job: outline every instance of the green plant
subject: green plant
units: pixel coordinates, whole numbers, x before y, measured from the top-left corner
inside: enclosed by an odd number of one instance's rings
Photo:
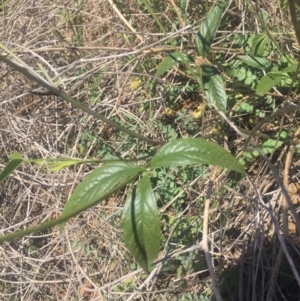
[[[188,73],[192,75],[198,83],[200,91],[203,91],[208,101],[214,104],[220,111],[225,112],[227,108],[227,96],[225,90],[225,86],[223,78],[217,67],[209,63],[206,58],[210,52],[210,49],[218,28],[220,24],[222,15],[228,2],[221,0],[212,8],[200,25],[197,34],[195,41],[195,45],[198,57],[194,58],[187,54],[179,51],[177,51],[168,56],[158,65],[157,69],[156,76],[160,76],[173,67],[177,65],[182,64],[186,66]],[[191,65],[196,64],[194,69]]]
[[[99,299],[111,300],[143,298],[169,300],[217,300],[218,284],[222,300],[251,299],[276,299],[297,300],[299,288],[297,274],[279,268],[281,248],[276,248],[269,229],[282,237],[281,224],[283,212],[270,207],[268,201],[286,192],[280,181],[281,175],[288,186],[296,180],[300,149],[298,129],[300,115],[298,102],[299,74],[293,65],[299,61],[299,51],[288,12],[289,0],[281,0],[281,6],[268,5],[262,1],[227,1],[224,13],[206,22],[208,28],[215,20],[221,23],[206,52],[195,48],[195,39],[204,40],[196,30],[204,19],[219,11],[221,2],[189,0],[167,1],[132,0],[125,4],[118,0],[103,2],[79,0],[49,7],[41,2],[26,8],[26,1],[4,1],[2,5],[4,22],[2,40],[16,56],[7,53],[3,55],[61,91],[65,91],[82,104],[110,118],[120,129],[108,125],[66,103],[55,91],[27,79],[2,62],[1,92],[3,116],[1,120],[2,153],[0,160],[1,183],[0,192],[2,217],[5,229],[1,236],[27,227],[29,235],[8,243],[0,244],[0,253],[13,251],[16,256],[4,258],[7,267],[1,278],[1,297],[16,300],[20,291],[25,291],[25,299]],[[161,229],[161,239],[158,259],[155,264],[155,276],[148,287],[147,283],[153,274],[144,273],[125,246],[122,237],[122,211],[127,198],[127,214],[134,195],[137,201],[146,179],[151,184],[154,219]],[[205,164],[152,168],[148,165],[157,152],[170,141],[184,137],[203,137],[227,148],[248,171],[247,180],[240,174]],[[83,181],[83,173],[95,174],[95,203],[90,198],[87,179],[82,182],[86,193],[74,208],[79,213],[87,197],[88,206],[97,205],[73,219],[63,235],[57,235],[56,228],[31,234],[33,225],[48,226],[39,224],[59,216],[66,201],[64,194],[75,192],[72,184]],[[157,249],[151,250],[146,262],[147,251],[142,242],[135,256],[149,270]],[[122,181],[120,162],[128,163],[127,168],[141,168],[140,174]],[[292,262],[282,261],[282,266],[299,268],[293,249],[297,253],[294,239],[290,246],[285,239]],[[107,187],[102,176],[106,166],[116,171],[110,177],[111,185],[104,193],[101,186]],[[292,2],[295,8],[292,20],[299,27],[299,0]],[[214,100],[208,91],[215,92],[213,79],[219,79],[219,92]],[[68,264],[61,264],[61,246],[66,237],[68,244],[63,260]],[[121,131],[122,127],[150,139],[146,141]],[[20,282],[13,265],[22,269],[27,276]],[[52,221],[65,223],[69,213],[64,211],[62,219]],[[257,191],[261,193],[263,202],[256,204]],[[38,92],[52,96],[31,95],[31,88]],[[132,244],[142,240],[138,232]],[[66,291],[66,277],[72,279]],[[9,176],[10,172],[22,164],[19,170]],[[260,215],[264,217],[263,223],[256,222]],[[162,64],[170,62],[165,72]],[[266,253],[266,240],[271,251]],[[15,16],[21,16],[18,22],[14,23]],[[23,155],[12,153],[16,148]],[[38,60],[46,70],[39,69]],[[19,61],[20,56],[30,67]],[[212,259],[203,257],[206,251]],[[126,241],[131,240],[130,229]],[[207,271],[210,262],[214,267]],[[101,194],[98,201],[97,188]],[[11,75],[17,79],[11,82]]]
[[[156,257],[158,253],[160,244],[160,229],[158,211],[154,194],[152,188],[150,178],[154,170],[165,167],[178,166],[183,166],[193,164],[211,164],[226,168],[240,172],[244,172],[244,169],[233,156],[219,146],[205,140],[198,138],[174,139],[159,149],[152,159],[143,166],[137,166],[127,162],[115,160],[107,163],[95,170],[84,179],[74,191],[72,195],[66,204],[62,215],[57,219],[43,224],[39,226],[17,232],[0,238],[0,242],[13,239],[33,232],[43,230],[60,223],[60,229],[62,230],[66,221],[71,217],[94,205],[105,198],[122,188],[140,178],[137,184],[129,195],[123,211],[122,220],[125,244],[143,269],[149,270],[153,261]],[[24,161],[20,155],[15,154],[0,175],[1,182]]]
[[[65,205],[62,215],[56,219],[37,226],[6,235],[0,238],[0,243],[38,231],[44,230],[59,223],[61,232],[67,220],[92,206],[130,184],[134,185],[124,207],[122,217],[122,224],[125,244],[138,263],[145,271],[149,271],[154,260],[158,254],[160,246],[160,226],[158,210],[155,195],[152,188],[151,179],[158,169],[199,164],[210,164],[243,173],[245,168],[228,152],[221,147],[215,144],[200,138],[186,138],[184,139],[172,139],[159,148],[155,155],[144,164],[134,165],[128,161],[118,160],[102,160],[103,165],[92,172],[78,185]],[[198,63],[194,75],[209,100],[217,106],[221,111],[225,111],[227,106],[227,98],[224,83],[221,75],[217,68],[210,64]],[[39,75],[28,71],[25,63],[18,59],[24,67],[19,66],[1,55],[0,59],[32,80],[38,83],[53,93],[110,125],[136,138],[155,144],[159,143],[138,134],[96,113],[70,97],[63,92],[42,80]],[[210,47],[220,23],[220,19],[226,5],[227,1],[219,1],[217,5],[210,11],[200,26],[195,43],[198,55],[204,57],[209,53]],[[49,161],[45,160],[24,160],[20,154],[14,153],[10,161],[0,173],[0,181],[4,181],[11,173],[23,163],[30,162],[47,164],[54,170],[73,165],[83,164],[87,161],[76,159],[58,159]],[[188,55],[177,52],[166,59],[158,66],[157,77],[180,62],[184,63],[189,70],[193,72],[189,64],[194,61]],[[168,138],[175,138],[171,131],[167,131]],[[1,47],[8,53],[13,54],[2,45]],[[101,160],[91,160],[96,163]]]

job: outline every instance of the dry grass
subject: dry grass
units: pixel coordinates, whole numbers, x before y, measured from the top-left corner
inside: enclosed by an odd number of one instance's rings
[[[175,219],[174,224],[163,223],[164,244],[161,249],[160,260],[151,274],[147,275],[137,268],[121,240],[120,213],[126,197],[126,191],[121,192],[70,221],[63,235],[56,228],[0,245],[0,300],[175,300],[187,293],[209,296],[211,291],[211,281],[199,243],[202,233],[199,229],[203,216],[203,199],[210,197],[209,241],[214,268],[223,300],[300,300],[299,284],[294,273],[300,271],[298,234],[292,218],[288,220],[288,235],[283,235],[281,200],[283,196],[276,177],[285,181],[294,205],[298,206],[299,196],[297,185],[299,173],[296,154],[291,161],[286,160],[289,149],[284,149],[272,161],[277,171],[275,177],[263,160],[256,159],[249,168],[247,177],[232,189],[228,181],[234,177],[215,168],[208,168],[205,172],[207,178],[198,175],[189,185],[183,185],[184,203],[180,212],[173,205],[181,197],[179,193],[168,200],[158,200],[163,219]],[[0,3],[1,39],[8,48],[15,53],[32,68],[38,71],[40,63],[60,88],[87,105],[111,118],[119,119],[133,130],[161,141],[165,136],[157,120],[165,126],[171,124],[181,136],[188,135],[187,128],[171,116],[164,116],[167,101],[163,91],[167,87],[186,84],[190,81],[175,70],[158,82],[157,93],[153,96],[147,83],[151,81],[158,63],[165,53],[159,41],[163,36],[148,12],[136,1],[129,1],[118,11],[110,1],[85,0],[81,1],[11,0]],[[25,158],[98,157],[111,153],[126,158],[134,158],[148,151],[150,147],[110,128],[104,124],[72,107],[55,96],[33,94],[29,91],[40,91],[36,85],[1,63],[0,78],[0,155],[1,169],[13,150],[18,150]],[[28,164],[18,169],[0,188],[0,225],[2,234],[38,224],[56,217],[61,213],[64,203],[74,188],[94,167],[90,165],[72,168],[53,173],[39,166]],[[202,18],[198,1],[190,0],[188,7],[190,19],[185,21],[176,9],[174,1],[153,1],[156,12],[169,32],[191,23],[195,26],[181,34],[187,43],[179,42],[179,47],[187,47],[194,56],[193,41],[195,31]],[[256,2],[270,17],[271,25],[284,34],[278,41],[297,55],[298,48],[290,35],[292,28],[286,16],[274,0],[269,4]],[[230,31],[260,28],[254,5],[252,11],[240,1],[232,1],[228,10]],[[220,124],[220,117],[212,110],[206,110],[198,130],[205,135]],[[179,95],[174,103],[192,112],[202,100],[198,94]],[[181,245],[172,237],[181,222],[187,222],[187,229],[198,229],[196,233],[191,234],[186,245]],[[227,141],[213,135],[214,140],[237,152],[243,148],[245,140],[237,135],[234,141]],[[284,118],[284,127],[299,124],[299,116],[295,115]],[[226,27],[221,29],[226,31],[218,35],[214,46],[217,51],[225,36],[231,34]],[[118,58],[114,56],[142,48],[134,57]],[[144,83],[136,89],[129,88],[133,80],[138,75]],[[183,265],[178,259],[189,254],[192,268]],[[161,262],[167,258],[169,263],[167,271]],[[210,7],[209,1],[200,8]],[[211,193],[209,188],[213,181],[214,186]],[[92,138],[82,139],[88,133]],[[148,49],[146,45],[158,44]],[[228,48],[228,58],[233,55]],[[254,141],[260,143],[259,137]]]

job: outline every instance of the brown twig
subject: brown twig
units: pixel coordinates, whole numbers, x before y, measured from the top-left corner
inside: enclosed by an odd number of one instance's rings
[[[208,224],[209,212],[210,202],[211,192],[213,184],[213,179],[211,182],[210,180],[210,185],[205,202],[204,210],[203,227],[203,235],[202,242],[200,243],[205,255],[210,275],[215,296],[217,301],[222,301],[222,299],[219,288],[216,276],[214,270],[212,260],[210,253],[208,241]]]

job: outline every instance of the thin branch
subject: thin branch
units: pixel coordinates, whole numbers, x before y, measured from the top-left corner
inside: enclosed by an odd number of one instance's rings
[[[135,50],[123,53],[112,55],[93,58],[87,59],[80,59],[68,65],[66,69],[62,72],[64,73],[79,65],[83,63],[91,63],[100,61],[104,60],[108,60],[126,57],[138,54],[143,53],[147,50],[151,51],[151,50],[154,46],[158,45],[167,40],[171,38],[173,38],[179,34],[183,33],[187,29],[191,28],[191,25],[187,25],[174,33],[167,36],[163,38],[158,41],[151,44]],[[63,75],[61,73],[59,76]]]
[[[212,262],[212,260],[209,249],[208,240],[208,222],[209,214],[210,200],[211,192],[213,184],[213,181],[211,181],[210,184],[205,202],[204,212],[203,225],[203,236],[201,244],[203,250],[205,255],[209,271],[216,300],[218,301],[222,301],[222,299],[219,288],[216,276],[214,270]]]
[[[124,132],[131,136],[148,143],[154,145],[161,145],[163,142],[158,141],[145,137],[126,128],[122,126],[100,114],[92,110],[76,100],[69,96],[64,92],[52,86],[44,80],[35,76],[28,70],[23,67],[18,65],[0,54],[0,60],[12,67],[14,69],[18,71],[26,77],[31,80],[39,84],[43,87],[49,91],[53,93],[52,94],[60,97],[66,101],[79,108],[90,115],[91,115],[104,122],[112,127]]]
[[[107,197],[123,188],[137,177],[137,174],[127,179],[123,182],[117,185],[99,198],[96,199],[89,203],[82,202],[82,205],[74,210],[59,217],[50,221],[41,224],[37,226],[32,227],[17,231],[13,233],[4,235],[0,237],[0,244],[19,238],[29,235],[35,232],[38,232],[46,230],[52,227],[65,222],[71,218],[92,207],[98,203],[102,200],[107,198]]]

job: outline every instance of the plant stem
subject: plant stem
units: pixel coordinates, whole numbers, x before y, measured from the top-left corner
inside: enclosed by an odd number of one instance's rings
[[[83,104],[74,99],[61,90],[57,89],[57,88],[52,86],[42,79],[37,77],[30,72],[24,67],[18,65],[0,54],[0,60],[7,64],[11,67],[19,72],[29,79],[39,84],[43,87],[47,89],[53,94],[60,97],[66,101],[79,108],[85,112],[93,116],[111,126],[117,129],[126,133],[131,136],[148,143],[154,145],[158,145],[162,144],[162,142],[151,139],[130,130],[122,126],[100,114],[92,110]]]
[[[0,244],[1,244],[7,241],[11,241],[15,239],[20,238],[33,233],[46,230],[54,226],[64,222],[86,210],[91,207],[95,205],[112,194],[118,191],[134,180],[137,176],[138,175],[135,175],[128,178],[128,179],[121,183],[117,185],[99,198],[95,199],[94,201],[90,203],[86,203],[82,202],[83,205],[79,207],[73,211],[57,218],[47,222],[41,224],[37,226],[32,227],[17,231],[13,233],[5,235],[1,237],[0,238]]]

